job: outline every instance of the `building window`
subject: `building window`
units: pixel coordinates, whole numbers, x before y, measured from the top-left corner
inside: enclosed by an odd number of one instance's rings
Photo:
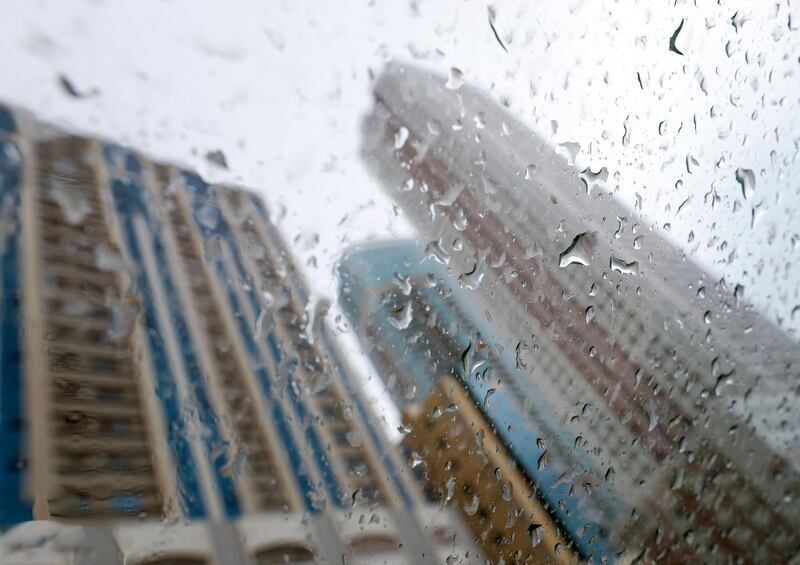
[[[406,563],[402,556],[402,550],[399,541],[392,536],[383,534],[374,534],[372,535],[366,535],[355,538],[348,546],[352,565],[374,565],[383,564]]]
[[[255,565],[277,565],[287,563],[309,565],[318,563],[315,553],[310,549],[302,545],[286,544],[261,549],[255,553],[254,557]]]

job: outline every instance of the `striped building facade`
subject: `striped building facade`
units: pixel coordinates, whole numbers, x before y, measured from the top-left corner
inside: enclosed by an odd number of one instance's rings
[[[3,457],[0,514],[3,529],[26,520],[49,520],[68,525],[109,527],[128,564],[180,557],[195,563],[272,563],[287,556],[298,562],[341,562],[342,557],[391,563],[438,562],[441,555],[468,551],[469,543],[446,518],[427,507],[377,423],[323,324],[309,324],[308,291],[262,201],[249,191],[208,184],[193,172],[157,163],[118,145],[52,130],[23,113],[0,107],[0,182],[2,209],[2,360],[0,427]]]

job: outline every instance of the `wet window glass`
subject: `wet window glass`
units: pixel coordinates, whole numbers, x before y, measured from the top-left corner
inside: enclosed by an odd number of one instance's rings
[[[797,2],[473,1],[216,2],[83,0],[70,3],[14,0],[2,8],[0,106],[0,562],[9,564],[186,565],[347,564],[800,563],[800,185],[800,10]]]

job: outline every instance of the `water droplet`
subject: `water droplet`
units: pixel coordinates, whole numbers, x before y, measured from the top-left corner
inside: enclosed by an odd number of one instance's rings
[[[676,471],[673,477],[673,480],[671,485],[671,489],[675,490],[681,488],[683,484],[684,480],[684,470],[681,468]]]
[[[260,338],[262,334],[264,321],[267,313],[267,309],[262,307],[260,310],[255,322],[254,334],[256,339]]]
[[[426,258],[431,258],[443,265],[449,264],[450,258],[449,254],[442,248],[440,240],[434,240],[427,244],[424,251]]]
[[[488,404],[490,399],[496,392],[496,388],[490,388],[486,393],[484,400],[484,408],[488,408]]]
[[[433,218],[435,218],[435,206],[444,207],[451,206],[458,198],[465,187],[464,183],[456,182],[448,186],[444,193],[442,193],[436,197],[434,201],[430,206],[430,210]]]
[[[563,142],[558,144],[559,149],[561,153],[565,155],[570,163],[574,164],[578,154],[582,148],[578,142]]]
[[[593,189],[601,186],[607,183],[609,173],[606,167],[601,168],[596,172],[593,171],[588,167],[582,171],[580,178],[584,185],[586,192],[591,195]]]
[[[634,389],[636,389],[639,385],[641,381],[643,374],[642,368],[638,368],[635,373],[634,376]]]
[[[403,330],[408,328],[413,318],[412,303],[409,299],[402,307],[392,311],[389,317],[389,322],[397,329]]]
[[[751,212],[751,219],[750,226],[753,230],[757,224],[760,220],[765,214],[765,211],[760,203],[757,205],[752,207]]]
[[[534,178],[535,173],[536,169],[536,165],[534,164],[530,164],[526,166],[524,177],[526,180],[530,180]]]
[[[658,423],[659,419],[658,415],[655,412],[652,407],[648,405],[645,410],[646,415],[648,423],[648,427],[647,431],[650,432],[654,430]]]
[[[543,526],[540,524],[534,524],[529,524],[528,531],[529,537],[530,539],[531,547],[535,547],[540,544],[542,540]]]
[[[309,302],[306,307],[307,318],[306,329],[306,337],[309,343],[314,343],[316,339],[320,334],[323,321],[330,309],[330,301],[326,298],[319,298]]]
[[[452,475],[446,482],[446,493],[445,497],[444,504],[447,504],[453,497],[455,489],[456,482],[456,478]]]
[[[404,276],[397,272],[393,273],[393,280],[396,286],[400,289],[404,296],[409,296],[412,290],[412,286],[411,281],[409,276]]]
[[[717,378],[714,389],[714,393],[716,397],[722,396],[724,391],[725,387],[732,385],[734,381],[733,377],[734,371],[730,371],[730,372],[722,374]]]
[[[470,271],[462,273],[458,278],[459,283],[462,288],[475,289],[479,287],[484,275],[485,258],[483,254],[481,254]]]
[[[537,462],[537,469],[542,470],[547,467],[550,463],[552,458],[551,453],[549,449],[545,449],[543,453],[540,456]]]
[[[736,299],[737,303],[743,299],[744,295],[744,286],[740,284],[736,284],[734,290],[734,298]]]
[[[594,307],[590,306],[586,308],[585,315],[585,320],[588,325],[594,318]]]
[[[470,516],[474,515],[477,511],[479,506],[479,498],[475,495],[473,495],[472,500],[467,504],[463,508],[465,513]]]
[[[622,145],[626,147],[629,146],[630,142],[631,132],[631,128],[629,124],[629,116],[627,116],[623,122],[623,128]]]
[[[588,266],[593,254],[594,240],[594,232],[584,232],[576,236],[567,248],[559,256],[559,267],[566,267],[573,264],[584,266]]]
[[[455,67],[451,67],[449,73],[448,79],[445,85],[446,88],[452,90],[456,90],[462,86],[464,82],[464,77],[463,73],[460,69]]]
[[[366,502],[365,498],[363,494],[363,489],[359,488],[352,493],[351,498],[351,503],[354,507]],[[344,558],[345,556],[343,555],[343,563],[348,562]]]
[[[750,169],[738,168],[735,173],[735,177],[740,186],[744,198],[749,199],[754,194],[756,181],[754,172]]]
[[[685,160],[686,169],[688,174],[693,174],[695,167],[699,166],[699,161],[695,157],[690,154],[687,154]],[[677,182],[676,185],[677,188]]]
[[[624,275],[634,275],[638,273],[638,262],[634,261],[628,262],[613,256],[610,259],[610,263],[609,265],[612,270]]]
[[[395,149],[401,149],[405,144],[409,136],[409,130],[405,127],[400,127],[395,134],[394,139],[394,145]]]
[[[465,231],[468,226],[468,220],[466,215],[463,209],[457,209],[455,217],[453,220],[453,226],[456,230],[461,232]]]
[[[681,21],[677,28],[674,31],[669,40],[669,51],[673,52],[679,55],[684,55],[683,51],[680,51],[676,45],[677,40],[681,30],[684,24],[684,19],[681,19]]]

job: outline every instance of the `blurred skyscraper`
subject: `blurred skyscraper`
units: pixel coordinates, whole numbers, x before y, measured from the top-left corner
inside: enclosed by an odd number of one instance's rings
[[[0,204],[2,298],[0,404],[1,449],[0,528],[31,519],[108,526],[124,560],[139,563],[171,559],[194,563],[342,562],[438,563],[452,554],[463,558],[470,545],[455,521],[426,505],[379,426],[326,331],[322,308],[308,309],[308,291],[261,200],[245,190],[208,184],[194,173],[154,162],[119,146],[51,129],[0,105]],[[0,539],[0,561],[38,564],[44,543],[18,540],[52,540],[58,529],[27,524],[39,537],[13,530]]]
[[[605,540],[596,541],[599,528],[594,524],[584,524],[584,530],[565,532],[554,520],[548,503],[542,504],[542,497],[499,439],[489,422],[479,410],[460,382],[449,376],[442,376],[422,406],[409,406],[405,412],[409,432],[404,442],[410,449],[410,460],[433,491],[434,499],[461,509],[467,523],[491,563],[577,563],[580,556],[590,562],[612,561],[614,557],[602,552]],[[576,516],[567,525],[572,527],[577,520]],[[592,554],[585,554],[587,546],[592,549]],[[569,533],[577,534],[580,538],[573,538]]]
[[[449,80],[412,67],[390,64],[375,82],[375,105],[364,124],[363,157],[419,230],[428,256],[442,264],[470,295],[475,310],[495,328],[498,346],[515,351],[516,362],[579,441],[575,449],[595,460],[592,466],[613,473],[618,494],[633,513],[623,534],[649,558],[676,561],[748,558],[763,562],[785,562],[800,549],[798,461],[800,457],[798,345],[745,304],[743,287],[713,278],[630,209],[609,195],[608,169],[578,171],[505,109],[455,76]],[[565,143],[565,154],[576,150]]]
[[[455,507],[471,509],[472,496],[486,513],[482,520],[474,517],[479,508],[466,513],[475,537],[483,540],[486,555],[512,563],[517,550],[535,562],[568,560],[572,552],[600,563],[615,557],[610,534],[629,515],[624,500],[612,491],[607,481],[592,481],[590,471],[603,476],[607,469],[593,468],[591,459],[573,449],[578,440],[558,417],[557,408],[548,403],[519,362],[518,352],[501,346],[492,328],[441,265],[423,255],[413,242],[390,242],[352,248],[340,264],[340,301],[392,397],[412,426],[406,442],[412,466],[424,459],[423,478],[440,492],[430,493],[434,499],[453,498]],[[545,543],[532,547],[527,529],[533,525]],[[462,478],[471,484],[450,483],[450,476]],[[504,468],[503,478],[495,477],[495,469]],[[554,552],[555,543],[561,544],[561,556]],[[469,443],[480,436],[482,445]]]

